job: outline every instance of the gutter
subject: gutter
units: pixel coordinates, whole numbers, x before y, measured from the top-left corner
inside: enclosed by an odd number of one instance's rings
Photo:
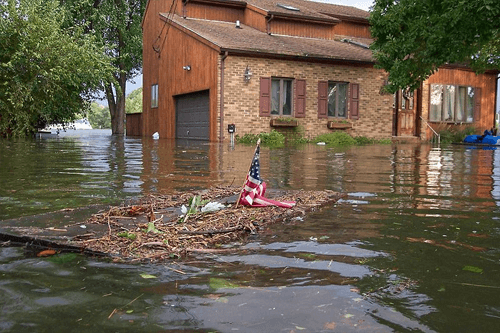
[[[220,91],[220,125],[219,142],[223,142],[224,138],[223,136],[224,130],[223,126],[224,122],[224,77],[225,59],[226,59],[228,55],[228,51],[225,51],[221,58],[221,70]]]

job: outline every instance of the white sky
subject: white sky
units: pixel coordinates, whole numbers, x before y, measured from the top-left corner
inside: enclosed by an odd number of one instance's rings
[[[329,3],[341,5],[343,5],[355,7],[368,11],[370,6],[372,6],[372,5],[374,1],[370,1],[350,0],[313,0],[313,1]]]

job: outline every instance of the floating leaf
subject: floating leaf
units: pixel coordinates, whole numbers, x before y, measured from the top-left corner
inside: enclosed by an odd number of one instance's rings
[[[323,328],[327,330],[335,330],[336,326],[336,323],[334,322],[328,322],[324,324]]]
[[[347,319],[355,316],[351,314],[346,314],[345,313],[344,318],[348,318]]]
[[[153,275],[147,274],[143,273],[145,274],[140,274],[141,277],[145,279],[152,279],[157,278],[157,277]]]
[[[43,257],[55,255],[57,252],[55,250],[49,249],[50,250],[45,250],[38,253],[37,254],[38,257]]]
[[[209,283],[209,287],[216,290],[219,289],[229,289],[240,288],[240,286],[236,284],[234,284],[224,279],[218,278],[210,278]]]
[[[135,311],[133,310],[127,310],[126,313],[129,314],[133,313]]]
[[[464,265],[463,270],[472,272],[477,273],[482,273],[483,271],[483,269],[478,267],[472,266],[465,266]]]
[[[298,326],[296,326],[294,327],[298,330],[305,330],[306,328]]]
[[[74,253],[63,253],[65,254],[61,254],[54,256],[53,256],[47,259],[48,260],[51,262],[60,264],[70,262],[74,260],[78,257],[78,254]]]

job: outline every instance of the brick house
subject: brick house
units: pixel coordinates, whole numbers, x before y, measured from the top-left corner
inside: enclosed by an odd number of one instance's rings
[[[162,138],[186,138],[216,141],[228,138],[228,124],[234,124],[237,134],[268,132],[274,128],[299,126],[307,137],[338,130],[347,131],[350,135],[377,138],[402,136],[426,139],[432,135],[429,126],[470,123],[481,129],[493,127],[494,121],[496,81],[497,73],[477,75],[468,69],[455,66],[441,69],[431,77],[415,92],[399,92],[393,96],[381,92],[387,76],[384,71],[374,68],[375,61],[368,47],[371,43],[368,18],[368,12],[352,7],[298,0],[149,0],[143,20],[143,114],[127,117],[127,134],[148,136],[157,131]]]

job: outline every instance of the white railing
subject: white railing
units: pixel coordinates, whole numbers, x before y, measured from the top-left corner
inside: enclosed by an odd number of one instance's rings
[[[440,134],[435,131],[425,119],[420,116],[420,118],[427,126],[433,133],[433,138],[435,137],[437,138],[437,142],[439,146],[440,144]]]

